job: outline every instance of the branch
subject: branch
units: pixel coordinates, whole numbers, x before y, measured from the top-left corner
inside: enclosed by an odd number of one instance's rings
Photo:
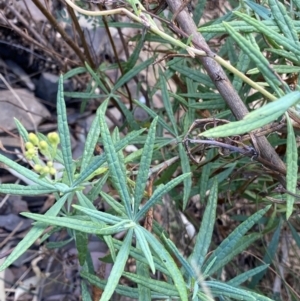
[[[249,113],[245,105],[231,84],[227,76],[222,68],[216,60],[210,57],[200,57],[199,58],[202,63],[204,68],[210,77],[222,97],[233,113],[237,120],[241,120],[245,115]],[[177,16],[177,21],[181,29],[189,36],[193,37],[192,41],[197,49],[197,45],[201,45],[201,49],[206,48],[210,49],[205,40],[197,30],[197,28],[192,18],[185,8]],[[286,170],[286,166],[282,161],[268,141],[265,136],[257,137],[254,135],[261,157],[270,162],[277,168],[280,170]],[[174,13],[178,11],[182,3],[182,0],[166,0],[170,9]]]

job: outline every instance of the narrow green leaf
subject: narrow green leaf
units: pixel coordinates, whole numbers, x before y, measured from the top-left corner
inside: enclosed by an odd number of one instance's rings
[[[74,182],[72,186],[73,187],[75,187],[79,185],[83,182],[90,176],[107,161],[106,155],[105,153],[101,155],[94,157],[91,162],[87,167],[86,169],[82,171],[78,177]],[[142,133],[145,129],[142,129],[138,131],[133,131],[129,133],[126,137],[121,140],[120,142],[116,143],[115,148],[117,152],[124,148],[125,147],[134,139]]]
[[[153,110],[149,108],[144,104],[138,101],[134,100],[134,103],[138,106],[144,109],[149,115],[150,116],[154,118],[158,117],[158,123],[172,135],[175,137],[176,135],[172,128],[168,125],[162,117],[157,115]]]
[[[202,16],[205,11],[205,7],[206,7],[207,0],[203,0],[205,1],[197,1],[199,2],[195,3],[195,7],[193,11],[193,19],[196,25],[198,25]]]
[[[78,259],[81,266],[83,266],[85,262],[87,254],[88,248],[88,238],[87,233],[86,233],[79,231],[75,231],[75,235],[76,239],[75,238],[76,248],[78,252]]]
[[[60,249],[72,242],[74,240],[72,236],[71,238],[68,239],[63,241],[50,242],[46,243],[46,248],[51,249],[58,249],[58,248]],[[58,228],[55,230],[59,230]]]
[[[48,189],[52,189],[56,190],[54,185],[50,183],[44,179],[39,177],[39,175],[32,171],[13,161],[6,157],[1,154],[0,155],[0,162],[4,163],[6,165],[16,171],[22,175],[26,178],[39,185]]]
[[[17,127],[18,131],[24,142],[25,143],[29,141],[28,138],[28,133],[24,126],[15,118],[14,119],[15,123]]]
[[[128,59],[126,63],[126,67],[124,68],[125,72],[129,71],[129,70],[133,69],[137,62],[140,57],[140,53],[142,50],[144,45],[145,39],[145,34],[141,34],[139,39],[137,40],[137,44],[136,44],[132,53]]]
[[[145,237],[152,248],[160,258],[169,272],[181,299],[181,301],[188,301],[188,297],[186,284],[181,273],[176,264],[171,256],[165,249],[161,243],[150,233],[146,230],[147,229],[142,228]]]
[[[139,221],[147,212],[153,205],[161,199],[163,195],[167,193],[173,188],[186,178],[190,176],[190,173],[186,174],[183,174],[170,181],[170,182],[165,185],[160,185],[154,192],[152,196],[141,209],[137,214],[134,219],[135,221]]]
[[[130,298],[130,300],[137,299],[139,298],[139,293],[138,289],[131,287],[123,285],[117,285],[114,292],[120,295]],[[90,283],[102,289],[104,289],[107,285],[107,281],[103,279],[101,279],[97,276],[86,272],[81,270],[80,275]],[[166,299],[168,296],[162,294],[154,293],[156,292],[151,292],[151,299],[154,300],[159,300]]]
[[[214,85],[208,75],[204,74],[198,70],[193,69],[188,67],[181,64],[175,64],[177,65],[171,64],[173,65],[168,66],[172,69],[178,72],[178,73],[187,77],[198,83],[200,83],[206,87],[214,88]]]
[[[299,11],[300,7],[300,1],[298,0],[293,0],[292,3],[295,4],[295,5],[298,9]]]
[[[195,244],[194,249],[192,253],[189,258],[189,261],[194,269],[194,270],[199,271],[201,268],[205,259],[211,242],[216,216],[216,209],[218,198],[218,183],[215,177],[214,179],[213,186],[211,187],[207,205],[202,220],[200,229],[197,235]]]
[[[148,262],[144,255],[144,253],[140,250],[136,248],[132,247],[131,246],[130,252],[130,256],[131,256],[136,259],[136,260],[145,264],[148,266]],[[152,255],[155,265],[155,269],[158,270],[164,274],[169,277],[170,276],[169,272],[159,258],[153,254]],[[122,245],[122,241],[121,241],[114,239],[113,238],[113,242],[116,249],[120,249]]]
[[[137,261],[136,264],[136,272],[138,276],[144,277],[150,279],[151,279],[151,277],[149,271],[148,265],[143,263],[139,261]],[[139,284],[138,283],[139,301],[151,301],[151,290],[147,287],[143,285]],[[137,241],[137,246],[140,250],[141,248],[141,246],[140,246]]]
[[[92,210],[96,210],[93,204],[90,199],[88,199],[86,195],[84,195],[82,191],[77,191],[76,194],[77,197],[80,205],[83,207],[88,208]],[[105,235],[103,237],[106,243],[109,248],[111,256],[112,256],[113,260],[115,260],[116,256],[116,254],[115,249],[113,245],[112,238],[110,235]],[[91,220],[95,222],[99,222],[99,220],[95,217],[91,217]],[[104,181],[106,178],[107,177],[104,177]],[[104,224],[103,222],[103,226],[105,226]]]
[[[285,59],[291,60],[291,62],[295,62],[293,63],[298,64],[299,60],[298,59],[292,52],[281,49],[267,48],[264,50],[278,55],[284,58]]]
[[[269,85],[277,94],[279,97],[282,93],[279,88],[282,84],[275,74],[273,69],[270,66],[269,62],[258,49],[245,38],[231,27],[231,26],[224,22],[224,25],[230,35],[244,52],[254,61],[258,69],[259,69]]]
[[[33,195],[40,195],[49,194],[54,192],[58,190],[54,188],[47,188],[37,185],[33,185],[27,186],[16,184],[0,184],[0,193],[16,195],[30,196]]]
[[[212,167],[212,163],[208,163],[203,166],[200,178],[200,201],[203,205],[204,201],[205,203],[207,188],[209,184],[209,179],[211,172]],[[214,149],[210,149],[207,153],[206,158],[209,162],[212,159],[215,153],[215,151]]]
[[[250,64],[250,59],[248,55],[243,51],[240,51],[239,58],[238,56],[238,61],[236,67],[236,69],[245,74],[248,69]],[[239,76],[235,75],[234,74],[234,78],[232,84],[236,91],[240,92],[240,91],[242,88],[244,83],[242,79]]]
[[[110,274],[104,291],[102,295],[100,300],[103,301],[109,301],[115,290],[118,284],[120,277],[121,277],[125,267],[129,254],[131,243],[132,242],[133,230],[129,229],[123,242],[122,246],[119,251],[116,259]]]
[[[267,8],[262,5],[259,4],[251,0],[245,0],[245,3],[257,14],[263,19],[267,20],[271,19],[272,15],[270,9]]]
[[[280,236],[282,224],[283,224],[283,220],[281,219],[278,225],[276,230],[273,235],[262,261],[263,262],[266,264],[271,264],[277,252],[278,247],[279,243]],[[249,285],[250,288],[252,288],[256,287],[258,283],[263,277],[266,273],[266,270],[264,270],[254,276],[251,281]]]
[[[300,91],[296,91],[288,94],[274,101],[263,106],[258,109],[251,112],[245,116],[242,120],[235,122],[231,122],[227,124],[213,128],[202,133],[201,132],[201,136],[213,138],[220,137],[225,137],[237,135],[246,133],[263,126],[269,123],[285,113],[288,109],[290,107],[296,104],[300,99]]]
[[[232,242],[232,244],[231,249],[227,248],[229,249],[221,255],[217,257],[215,257],[215,262],[211,261],[212,262],[213,262],[209,268],[209,265],[206,266],[204,271],[202,272],[206,271],[205,275],[212,275],[218,271],[222,268],[227,264],[233,260],[236,256],[240,254],[257,240],[261,238],[261,234],[259,233],[253,233],[240,238],[238,242]]]
[[[182,144],[178,144],[182,173],[188,173],[191,175],[183,180],[184,187],[183,190],[183,200],[182,207],[184,211],[185,209],[189,199],[192,185],[191,168],[190,167],[189,159],[185,150]]]
[[[151,162],[152,157],[156,131],[156,126],[158,118],[156,117],[153,121],[150,127],[146,141],[143,150],[140,162],[140,165],[138,173],[136,180],[136,184],[134,194],[134,213],[136,214],[139,209],[140,203],[142,199],[149,175],[149,170]]]
[[[223,183],[232,173],[234,171],[237,164],[237,162],[232,163],[234,164],[227,164],[229,167],[225,169],[216,176],[217,180],[219,184]],[[211,187],[213,184],[213,178],[210,178],[208,182],[208,187]]]
[[[174,132],[178,137],[177,123],[175,119],[174,114],[171,103],[167,87],[166,83],[166,79],[161,69],[159,69],[159,83],[162,95],[162,100],[164,104],[164,107],[168,116],[169,119],[173,127]]]
[[[243,236],[255,223],[259,221],[262,216],[269,210],[270,206],[268,206],[264,209],[262,209],[257,212],[251,216],[245,221],[236,228],[218,247],[211,255],[204,265],[202,269],[202,271],[206,270],[206,268],[210,263],[211,261],[215,260],[216,257],[218,259],[217,260],[213,266],[219,263],[217,262],[231,253],[232,253],[239,241]],[[212,266],[211,270],[215,268],[213,267]]]
[[[244,33],[261,32],[257,28],[251,25],[244,21],[240,21],[235,20],[231,21],[227,21],[227,23],[237,31]],[[198,28],[198,31],[203,33],[207,32],[220,33],[226,33],[226,30],[223,24],[214,24],[209,26],[205,26]],[[262,24],[274,32],[280,32],[280,30],[278,26],[275,21],[275,20],[270,19],[268,20],[260,20],[259,23]],[[295,28],[297,33],[299,33],[300,31],[300,21],[294,20],[293,21],[293,25]]]
[[[300,71],[300,67],[296,66],[284,65],[274,65],[273,68],[277,73],[299,73]],[[255,74],[259,73],[259,72],[258,68],[254,68],[252,69],[247,71],[247,74]]]
[[[121,199],[124,204],[127,216],[132,219],[132,215],[131,202],[132,200],[127,187],[126,172],[124,175],[123,170],[118,157],[117,151],[115,148],[108,129],[105,119],[105,112],[108,102],[106,101],[101,105],[100,109],[99,124],[100,122],[101,135],[103,139],[103,143],[107,161],[108,163],[112,179],[112,182],[115,187],[120,195]]]
[[[95,117],[92,123],[87,136],[81,162],[80,172],[81,172],[86,169],[93,155],[95,147],[99,138],[100,133],[99,120],[99,115],[100,109],[98,109]]]
[[[214,99],[216,100],[211,100],[205,101],[198,103],[198,102],[189,105],[189,108],[200,109],[198,110],[205,109],[210,110],[225,109],[226,105],[223,99]],[[190,122],[189,125],[191,124]]]
[[[76,68],[72,68],[70,71],[66,72],[63,76],[64,80],[69,79],[67,78],[71,78],[79,74],[84,73],[87,71],[85,67],[78,67]]]
[[[109,92],[106,87],[101,80],[100,76],[94,72],[92,68],[85,62],[85,66],[87,70],[91,75],[93,79],[102,91],[104,91],[104,93],[109,94]]]
[[[137,241],[138,241],[140,248],[144,254],[146,259],[147,259],[148,263],[153,274],[155,274],[155,267],[152,255],[147,241],[144,236],[142,230],[141,232],[140,226],[136,226],[134,230],[136,237]]]
[[[215,296],[226,296],[237,300],[254,301],[273,301],[273,300],[258,294],[255,294],[251,292],[244,289],[237,288],[229,285],[228,284],[217,281],[204,281],[202,285],[212,292],[211,293]],[[259,299],[262,298],[264,299]]]
[[[175,287],[175,286],[170,284],[166,282],[156,280],[149,278],[147,278],[130,273],[124,271],[123,275],[127,278],[136,283],[147,287],[152,291],[163,294],[167,296],[172,297],[178,296],[178,292]]]
[[[297,190],[298,168],[298,156],[297,145],[293,128],[291,121],[288,115],[286,115],[287,123],[287,140],[286,161],[287,167],[286,184],[286,189],[293,194],[297,194]],[[293,207],[295,200],[295,196],[288,193],[286,195],[287,208],[286,211],[286,219],[288,220],[291,215],[293,211]]]
[[[99,195],[103,189],[104,184],[106,183],[109,175],[109,172],[107,172],[100,178],[102,179],[97,180],[96,183],[92,183],[94,184],[91,189],[86,195],[86,196],[90,201],[91,202],[95,201],[99,196]]]
[[[90,295],[89,290],[87,287],[86,283],[83,281],[81,281],[81,289],[82,301],[92,301],[92,299]]]
[[[241,13],[237,11],[233,13],[245,21],[249,24],[253,26],[257,29],[257,31],[265,35],[278,44],[283,46],[286,49],[292,52],[297,55],[300,55],[300,50],[298,46],[292,41],[285,37],[281,34],[272,30],[266,25],[262,22],[254,19],[246,14]]]
[[[122,101],[117,98],[115,98],[115,100],[119,106],[127,121],[129,126],[132,130],[139,130],[140,128],[140,127],[137,122],[136,122],[132,113],[124,104]]]
[[[285,8],[283,4],[276,0],[268,0],[269,5],[273,14],[274,19],[278,25],[282,32],[288,39],[293,40],[293,42],[297,45],[298,43],[298,47],[300,46],[297,33],[292,20],[288,15]]]
[[[21,213],[21,215],[25,216],[32,219],[43,223],[49,225],[49,224],[71,229],[84,232],[90,234],[106,235],[110,235],[124,231],[128,230],[130,228],[135,227],[136,224],[130,220],[123,220],[117,223],[112,226],[106,226],[106,227],[99,223],[91,221],[79,220],[76,216],[68,217],[46,217],[43,215],[31,213]]]
[[[180,262],[183,269],[187,272],[190,277],[195,277],[195,274],[193,268],[187,260],[185,259],[176,246],[170,239],[166,238],[164,234],[162,234],[162,238],[164,242],[168,247],[170,251],[172,251],[175,256],[179,261]]]
[[[64,96],[67,97],[74,98],[87,99],[91,99],[93,98],[98,99],[98,98],[102,99],[107,98],[107,94],[97,94],[93,93],[93,89],[92,91],[86,92],[64,92]],[[92,88],[95,89],[95,87]]]
[[[263,271],[269,267],[268,263],[260,266],[245,272],[241,274],[240,274],[229,281],[226,283],[235,287],[239,286],[246,281],[255,275]]]
[[[0,271],[3,271],[5,269],[21,256],[42,234],[46,228],[48,226],[46,225],[35,225],[18,244],[0,267]],[[68,197],[68,193],[61,198],[44,214],[45,218],[53,216],[56,216],[60,211]]]
[[[125,216],[125,210],[123,205],[121,204],[111,196],[102,191],[101,192],[100,194],[103,198],[108,204],[110,206],[121,216]]]
[[[76,195],[78,199],[78,201],[80,205],[81,206],[85,208],[88,208],[92,210],[96,210],[95,206],[93,204],[89,198],[81,191],[76,191]]]
[[[82,212],[91,217],[97,219],[95,220],[100,221],[107,224],[113,224],[121,222],[123,219],[119,217],[105,212],[99,211],[94,207],[90,209],[77,205],[73,205],[74,208]]]
[[[63,77],[64,76],[60,75],[59,82],[57,97],[57,117],[58,129],[60,140],[61,148],[63,156],[64,165],[68,178],[70,186],[73,182],[73,171],[72,156],[71,143],[69,129],[68,125],[66,109],[63,92]]]
[[[149,65],[153,64],[155,60],[155,56],[153,56],[140,64],[136,66],[123,75],[117,82],[113,88],[113,92],[118,90],[120,88],[127,82],[142,71],[142,70],[146,69]]]

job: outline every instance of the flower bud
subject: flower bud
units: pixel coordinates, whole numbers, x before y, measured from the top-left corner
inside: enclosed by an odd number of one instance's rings
[[[55,175],[56,173],[56,169],[54,167],[50,167],[49,170],[49,174],[51,175]]]
[[[48,143],[45,141],[43,140],[39,142],[39,147],[41,151],[47,151],[48,149]]]
[[[51,132],[50,134],[49,132],[47,136],[51,145],[56,146],[60,143],[60,139],[58,134],[55,132]]]
[[[30,148],[32,149],[27,150],[25,153],[26,158],[30,160],[33,159],[33,158],[36,154],[36,152],[35,148]]]
[[[39,140],[37,136],[35,135],[37,134],[31,133],[28,134],[28,139],[32,144],[37,146],[39,142]]]
[[[26,142],[25,145],[25,147],[27,150],[35,148],[34,147],[34,145],[30,142]]]
[[[49,174],[50,170],[48,166],[45,166],[41,168],[40,173],[42,176]]]
[[[47,165],[49,168],[53,167],[53,162],[52,161],[48,161],[47,164]]]
[[[41,169],[42,171],[42,166],[38,164],[37,164],[35,165],[34,166],[34,170],[39,173],[40,173]]]

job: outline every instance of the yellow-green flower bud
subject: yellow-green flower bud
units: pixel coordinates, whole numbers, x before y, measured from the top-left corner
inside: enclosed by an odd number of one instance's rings
[[[48,161],[47,164],[47,165],[49,168],[53,167],[53,162],[52,161]]]
[[[58,134],[55,132],[51,132],[50,134],[49,132],[47,136],[51,145],[56,146],[60,143],[60,139]]]
[[[36,154],[36,152],[35,148],[30,148],[32,149],[27,150],[25,153],[26,158],[30,160],[33,159],[33,158]]]
[[[28,134],[28,139],[32,144],[37,146],[39,142],[39,140],[37,136],[35,135],[37,134],[31,133]]]
[[[37,164],[35,165],[34,166],[34,170],[39,173],[40,173],[41,169],[42,171],[42,166],[38,164]]]
[[[25,152],[25,156],[28,160],[32,160],[33,156],[28,153],[28,151]]]
[[[40,170],[40,174],[42,175],[46,175],[49,174],[50,170],[48,166],[46,166],[42,167],[42,169]]]
[[[27,150],[35,148],[34,147],[34,145],[30,142],[26,142],[25,145],[25,147]]]
[[[47,151],[48,149],[48,143],[46,141],[42,140],[41,142],[40,140],[39,147],[41,151]]]
[[[56,169],[54,167],[50,167],[49,170],[49,174],[51,175],[55,175],[56,173]]]

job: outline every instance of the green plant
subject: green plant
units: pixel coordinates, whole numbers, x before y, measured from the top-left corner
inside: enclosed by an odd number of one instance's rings
[[[82,109],[90,98],[105,100],[99,110],[89,134],[82,160],[72,161],[61,84],[58,99],[59,132],[61,149],[54,158],[64,166],[62,178],[54,180],[48,174],[43,177],[0,156],[1,161],[38,184],[32,187],[1,185],[0,192],[27,195],[55,193],[57,202],[44,216],[29,214],[37,223],[2,266],[6,267],[31,245],[49,224],[72,229],[70,233],[77,244],[84,279],[106,290],[101,300],[108,300],[113,292],[142,300],[158,299],[207,300],[217,297],[221,300],[270,300],[265,295],[277,298],[257,285],[263,280],[269,263],[281,271],[276,257],[283,239],[283,229],[289,228],[298,248],[300,240],[296,227],[299,218],[293,208],[298,198],[298,154],[296,138],[299,120],[299,46],[298,35],[300,31],[298,17],[300,6],[297,0],[287,4],[272,0],[259,4],[247,0],[240,3],[224,15],[195,29],[203,13],[204,1],[197,2],[193,18],[184,11],[177,16],[178,23],[186,32],[178,31],[183,41],[176,39],[170,29],[177,30],[168,19],[158,27],[143,9],[138,1],[130,1],[134,12],[130,8],[92,12],[81,10],[71,2],[67,1],[74,9],[92,16],[104,16],[108,18],[114,14],[124,13],[139,24],[125,23],[110,19],[99,20],[99,26],[122,28],[137,26],[144,32],[130,38],[137,45],[124,63],[115,54],[118,64],[103,63],[99,66],[89,60],[86,48],[85,55],[89,63],[68,72],[64,78],[87,73],[92,77],[85,92],[64,93],[68,96],[84,99]],[[176,204],[176,210],[185,210],[190,199],[200,194],[200,203],[206,208],[202,221],[194,220],[194,224],[199,230],[195,243],[186,258],[181,254],[182,246],[168,238],[168,233],[155,221],[152,234],[139,224],[149,209],[159,202],[166,192]],[[154,66],[155,82],[146,89],[138,85],[139,92],[148,97],[147,105],[132,99],[125,87],[129,80],[136,79],[143,70],[149,72],[159,54],[159,46],[147,60],[139,60],[145,42],[158,42],[174,54],[188,54],[185,58],[175,57],[156,71]],[[86,248],[87,233],[94,233],[107,243],[115,266],[109,280],[100,279],[93,274]],[[250,246],[258,250],[257,239],[265,245],[259,251],[264,263],[256,262],[257,267],[244,273],[244,268],[235,267],[237,276],[225,281],[220,280],[220,271],[234,265],[234,257]],[[234,211],[230,218],[244,222],[216,247],[213,242],[212,233],[216,217],[217,203],[224,203],[225,211]],[[105,108],[109,98],[123,114],[129,134],[121,140],[117,128],[110,137],[104,121]],[[129,99],[130,104],[143,108],[153,120],[148,132],[135,119],[132,112],[120,101],[120,94]],[[112,209],[112,213],[97,212],[91,202],[100,194]],[[108,181],[115,187],[121,199],[121,204],[108,195],[101,192],[101,187]],[[291,300],[299,300],[299,291],[281,276],[285,291]],[[162,170],[155,182],[153,196],[145,194],[145,181]],[[121,150],[131,142],[145,147],[124,158]],[[128,256],[136,259],[136,274],[123,271]],[[100,135],[106,153],[95,157],[92,153]],[[120,69],[123,75],[114,82],[105,74],[108,69]],[[138,288],[130,288],[117,284],[122,275],[137,284]],[[193,142],[192,149],[187,145],[190,156],[201,158],[199,165],[192,164],[182,142]],[[218,35],[227,37],[217,47],[216,54],[205,43],[215,43]],[[157,110],[151,100],[159,91],[164,107]],[[171,10],[175,13],[180,1],[167,0]],[[20,134],[26,143],[28,138],[26,130],[17,122]],[[111,234],[126,232],[124,241],[113,239]],[[163,272],[167,280],[152,278],[155,271]],[[130,163],[138,164],[138,169],[132,172],[127,168]],[[176,90],[167,86],[170,81],[176,82]],[[92,187],[87,195],[83,194],[83,187]],[[155,160],[160,163],[150,169],[150,162]],[[253,215],[243,210],[243,206],[249,206]],[[173,175],[178,169],[182,175],[173,179]],[[245,234],[256,223],[254,233]],[[177,258],[181,268],[176,265],[171,255]],[[79,58],[84,62],[84,54],[80,52]],[[95,92],[96,87],[102,91],[100,95]],[[269,208],[269,216],[262,218]],[[299,275],[291,273],[296,281]],[[147,199],[142,207],[141,198]],[[172,138],[163,136],[166,131]],[[209,150],[204,147],[211,141]],[[196,126],[189,129],[196,119]],[[227,69],[226,74],[219,65]],[[194,133],[197,126],[201,129]],[[249,282],[241,286],[249,278]]]
[[[51,160],[63,163],[63,174],[61,178],[53,179],[48,174],[40,175],[0,155],[1,161],[35,183],[35,185],[27,186],[16,184],[1,184],[0,189],[2,193],[25,195],[35,195],[54,192],[57,202],[43,215],[27,213],[22,214],[37,221],[26,236],[17,246],[1,267],[2,270],[6,268],[28,248],[43,232],[50,225],[56,226],[56,232],[61,228],[68,228],[77,245],[80,263],[83,267],[82,276],[92,283],[104,288],[101,300],[109,300],[115,291],[123,295],[142,300],[150,300],[154,298],[173,298],[183,300],[212,300],[215,296],[247,300],[270,300],[270,299],[239,287],[246,279],[266,268],[265,266],[244,273],[233,279],[229,283],[213,280],[212,276],[237,254],[260,237],[260,233],[244,236],[253,225],[260,220],[268,208],[259,211],[244,222],[206,259],[207,252],[210,245],[215,219],[218,190],[218,181],[214,179],[200,230],[197,236],[195,247],[189,258],[185,259],[171,240],[163,232],[155,231],[156,236],[140,225],[140,221],[151,207],[161,200],[162,197],[191,174],[185,173],[157,187],[150,198],[141,207],[141,203],[148,178],[153,149],[158,147],[155,141],[156,126],[158,117],[154,119],[149,129],[142,152],[138,150],[134,156],[141,157],[141,160],[135,183],[128,182],[124,156],[121,151],[132,139],[139,136],[144,130],[133,132],[121,140],[116,129],[111,137],[105,121],[106,100],[98,109],[97,116],[88,135],[83,156],[79,166],[72,160],[66,111],[63,95],[63,80],[61,76],[57,102],[58,114],[58,131],[61,144],[61,151],[57,150],[58,138],[53,134],[42,140],[48,144],[41,149],[44,154],[46,149],[55,156]],[[88,250],[80,245],[86,240],[88,234],[94,234],[107,243],[114,265],[107,281],[96,279],[92,268],[89,264]],[[99,193],[112,208],[113,213],[100,212],[92,205],[93,197]],[[41,145],[36,136],[27,133],[20,123],[16,121],[20,134],[29,149],[34,145]],[[120,203],[100,190],[107,179],[113,184],[122,199]],[[137,274],[123,272],[129,255],[137,260]],[[117,283],[122,275],[138,284],[138,288],[129,290]],[[93,151],[100,132],[105,152],[99,156],[93,156]],[[150,270],[154,275],[158,269],[170,280],[167,282],[152,279]],[[123,232],[127,233],[123,241],[115,240],[112,235]],[[83,188],[91,185],[92,189],[88,196],[83,193]],[[182,266],[180,270],[171,256],[176,256]],[[89,178],[99,171],[101,178],[96,180]],[[28,157],[33,163],[37,160],[37,155]],[[42,238],[43,242],[50,234],[46,234]],[[79,204],[74,204],[75,195]],[[136,247],[132,247],[135,240]]]

